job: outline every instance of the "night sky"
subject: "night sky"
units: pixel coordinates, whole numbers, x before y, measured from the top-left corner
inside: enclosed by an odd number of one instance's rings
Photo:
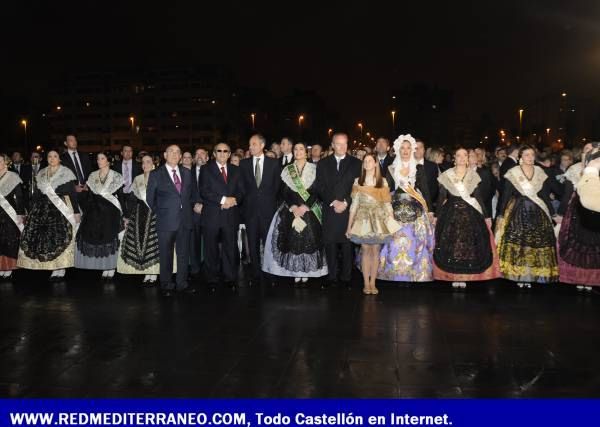
[[[600,1],[413,1],[321,1],[317,2],[199,1],[165,1],[161,5],[135,2],[81,1],[77,2],[17,1],[3,5],[2,47],[3,65],[0,70],[0,94],[35,98],[49,80],[70,68],[81,70],[128,65],[158,66],[212,64],[231,65],[239,82],[246,86],[270,88],[275,94],[285,94],[295,88],[315,90],[348,121],[361,120],[371,129],[388,126],[390,91],[415,81],[453,90],[457,111],[476,117],[487,111],[501,120],[515,114],[518,108],[540,95],[565,91],[576,96],[597,97],[600,92]]]

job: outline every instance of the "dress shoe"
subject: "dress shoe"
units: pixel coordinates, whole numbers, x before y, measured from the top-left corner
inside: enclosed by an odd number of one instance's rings
[[[228,281],[230,282],[226,282],[226,286],[233,291],[237,290],[237,286],[236,282],[232,281]]]
[[[189,286],[185,288],[179,291],[179,292],[184,294],[193,295],[197,293],[197,289],[196,288],[192,286]]]
[[[160,292],[161,296],[165,298],[168,298],[172,296],[172,291],[167,289],[162,289]]]
[[[342,281],[341,283],[343,287],[347,290],[351,290],[352,288],[351,282],[349,281]]]
[[[217,288],[217,284],[215,283],[210,283],[209,282],[208,287],[209,292],[214,293],[216,292]]]

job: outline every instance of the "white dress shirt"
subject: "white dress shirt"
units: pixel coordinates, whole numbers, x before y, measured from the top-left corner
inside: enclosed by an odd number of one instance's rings
[[[226,163],[223,165],[222,165],[217,162],[216,163],[216,164],[219,170],[219,172],[221,175],[223,174],[222,169],[223,167],[225,170],[225,174],[227,175],[227,179],[229,179],[228,169],[227,167],[227,163]],[[227,196],[223,196],[220,202],[220,203],[222,206],[225,202],[227,198]]]
[[[132,164],[133,164],[132,160],[123,160],[122,163],[122,173],[124,181],[124,187],[123,191],[128,194],[131,190],[131,185],[133,180],[132,173]]]
[[[282,159],[281,164],[283,165],[287,163],[289,165],[292,160],[293,154],[291,153],[287,154],[284,154],[282,157]]]
[[[178,166],[173,167],[167,164],[165,164],[165,166],[168,172],[169,177],[170,177],[172,182],[175,184],[175,181],[173,177],[173,170],[175,170],[177,176],[178,176],[180,183],[182,183],[182,180],[180,172]]]

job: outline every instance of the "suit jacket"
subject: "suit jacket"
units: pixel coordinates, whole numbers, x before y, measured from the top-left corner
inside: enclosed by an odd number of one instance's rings
[[[323,239],[325,243],[340,243],[347,242],[345,235],[349,218],[349,210],[351,202],[351,195],[352,187],[356,178],[360,176],[362,164],[360,160],[347,154],[340,163],[339,172],[337,169],[337,161],[335,155],[328,156],[321,160],[317,164],[317,176],[316,180],[317,192],[323,203]],[[330,205],[334,200],[345,201],[348,203],[348,208],[342,213],[338,215]]]
[[[264,164],[261,165],[262,169],[262,177],[260,187],[257,188],[254,174],[253,157],[242,160],[240,166],[241,181],[243,190],[243,201],[241,206],[243,218],[247,222],[252,216],[258,216],[260,220],[270,223],[277,208],[277,197],[279,192],[281,181],[281,170],[276,159],[273,159],[263,156]]]
[[[393,157],[388,154],[387,154],[383,161],[383,164],[380,163],[381,175],[385,177],[386,176],[388,167],[393,163],[394,159]],[[380,159],[378,158],[377,158],[378,160]]]
[[[437,164],[426,159],[424,159],[424,164],[423,164],[425,176],[427,183],[430,198],[432,202],[436,202],[438,197],[439,187],[438,179],[439,173],[438,165]]]
[[[202,222],[203,226],[218,226],[223,225],[237,228],[240,220],[239,215],[239,205],[242,200],[243,190],[239,168],[231,164],[227,164],[227,183],[226,183],[216,162],[214,159],[201,168],[200,183],[200,196],[203,202]],[[221,209],[221,201],[223,197],[235,197],[237,201],[238,205],[228,209]]]
[[[484,208],[487,212],[487,215],[491,217],[492,213],[492,200],[498,188],[499,182],[493,175],[491,171],[488,167],[484,166],[485,167],[478,167],[477,172],[481,179],[481,181],[478,187],[480,195],[482,199],[484,204]]]
[[[280,168],[280,172],[283,169],[284,165],[283,163],[284,159],[283,154],[282,157],[277,159]],[[290,160],[290,162],[288,162],[288,165],[294,162],[295,158],[294,159],[293,153]]]
[[[181,193],[178,192],[166,166],[162,166],[151,172],[148,180],[147,193],[147,202],[150,207],[157,217],[157,231],[176,231],[181,227],[188,229],[193,229],[192,217],[194,204],[199,202],[198,194],[194,185],[190,171],[182,166],[178,166],[179,173],[182,181],[182,188]]]
[[[133,182],[134,178],[139,175],[143,173],[143,171],[141,165],[133,159],[132,160],[132,164],[131,181]],[[120,161],[115,163],[110,167],[114,170],[122,175],[123,175],[123,161]]]
[[[80,151],[78,151],[78,155],[83,175],[84,181],[82,184],[85,184],[89,176],[92,171],[92,166],[88,154]],[[77,178],[78,175],[72,158],[67,149],[61,155],[61,163],[72,171]]]

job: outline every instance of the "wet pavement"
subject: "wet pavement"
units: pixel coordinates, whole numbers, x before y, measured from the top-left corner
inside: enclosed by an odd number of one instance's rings
[[[116,277],[112,283],[102,283],[98,273],[69,271],[66,282],[47,283],[45,273],[19,271],[12,282],[0,282],[0,396],[59,397],[600,397],[600,294],[577,293],[572,287],[561,285],[537,287],[525,292],[504,281],[471,285],[464,291],[452,291],[448,283],[409,285],[381,283],[379,296],[362,296],[357,276],[353,290],[334,288],[323,291],[313,280],[306,289],[295,289],[291,280],[282,280],[275,286],[249,287],[242,281],[236,292],[222,287],[213,295],[200,282],[198,294],[162,299],[155,288],[143,288],[136,277]]]

